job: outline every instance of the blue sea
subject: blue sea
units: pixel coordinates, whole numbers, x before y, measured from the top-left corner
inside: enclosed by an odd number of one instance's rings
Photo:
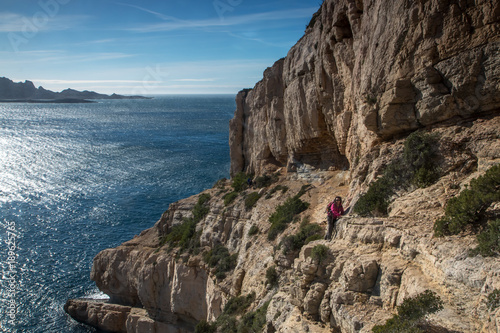
[[[89,277],[93,258],[101,250],[118,245],[154,225],[171,203],[211,187],[220,178],[229,177],[228,123],[235,110],[234,95],[169,95],[147,100],[111,100],[88,104],[0,104],[0,260],[2,272],[0,296],[0,332],[96,332],[91,328],[75,322],[64,313],[63,306],[68,298],[89,297],[103,297]]]

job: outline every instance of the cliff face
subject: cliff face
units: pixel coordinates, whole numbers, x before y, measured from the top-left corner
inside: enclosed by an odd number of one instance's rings
[[[467,117],[498,110],[500,103],[498,84],[500,75],[499,32],[500,3],[490,1],[380,1],[336,0],[325,2],[313,18],[305,35],[289,52],[286,58],[277,62],[264,73],[264,78],[250,91],[242,91],[237,98],[237,110],[230,126],[231,170],[232,174],[242,171],[261,173],[284,166],[291,170],[304,164],[324,169],[330,167],[341,169],[349,167],[381,141],[458,116]]]
[[[265,308],[262,332],[366,332],[390,319],[404,299],[432,289],[442,300],[445,309],[427,318],[427,329],[434,332],[500,332],[500,308],[487,308],[487,296],[500,287],[500,262],[497,257],[469,256],[469,250],[478,244],[474,232],[439,238],[433,236],[433,222],[443,214],[448,200],[457,195],[475,178],[500,161],[500,4],[492,1],[391,1],[325,0],[320,10],[312,19],[304,37],[291,49],[288,55],[266,70],[262,81],[237,95],[235,116],[230,125],[231,174],[242,171],[273,175],[274,184],[242,191],[230,202],[231,181],[223,181],[199,195],[173,203],[154,226],[119,247],[103,251],[95,257],[91,278],[111,298],[107,303],[83,300],[69,300],[65,308],[74,318],[105,330],[116,332],[192,332],[199,321],[213,321],[228,314],[223,308],[238,296],[251,297],[246,313]],[[389,163],[402,154],[406,134],[419,128],[439,138],[435,148],[439,158],[439,180],[425,188],[409,187],[392,195],[387,216],[368,218],[351,213],[338,220],[336,237],[330,241],[319,239],[298,247],[291,240],[307,222],[322,233],[326,225],[325,206],[336,194],[345,197],[345,207],[352,206]],[[274,239],[268,235],[271,228],[270,217],[283,203],[299,194],[309,205]],[[224,247],[229,257],[218,257],[228,270],[222,274],[210,256]],[[488,207],[490,213],[499,217],[500,202]],[[220,324],[230,331],[230,323],[241,318],[241,314]],[[255,191],[259,196],[254,206],[247,204]],[[319,246],[326,250],[320,260],[314,252]]]

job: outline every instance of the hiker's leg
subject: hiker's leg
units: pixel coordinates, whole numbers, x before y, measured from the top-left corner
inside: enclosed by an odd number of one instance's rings
[[[337,220],[339,219],[333,219],[332,217],[332,228],[333,226],[332,230],[333,234],[332,233],[332,238],[335,238],[337,233],[337,226],[336,228]]]
[[[333,227],[333,216],[328,216],[327,221],[328,219],[328,223],[327,232],[325,236],[325,239],[331,239]]]

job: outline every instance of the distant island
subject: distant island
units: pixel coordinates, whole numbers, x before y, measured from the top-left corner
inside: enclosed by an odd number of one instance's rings
[[[60,92],[55,92],[45,89],[42,87],[36,88],[32,81],[27,80],[24,82],[16,82],[4,77],[0,77],[0,103],[16,102],[35,103],[93,103],[89,100],[104,99],[149,99],[152,97],[136,96],[127,96],[115,94],[109,95],[97,93],[93,91],[79,91],[72,89],[67,89]]]

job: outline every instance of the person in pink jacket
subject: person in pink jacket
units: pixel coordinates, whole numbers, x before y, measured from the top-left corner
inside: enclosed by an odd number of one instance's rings
[[[340,196],[336,196],[338,197],[335,197],[334,201],[330,202],[327,207],[327,215],[328,225],[327,232],[324,238],[328,240],[332,238],[332,231],[333,233],[335,223],[340,216],[344,215],[344,209],[342,205],[342,200]]]

